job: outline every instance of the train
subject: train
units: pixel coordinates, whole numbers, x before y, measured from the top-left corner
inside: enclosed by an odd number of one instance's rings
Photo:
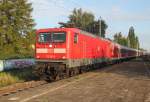
[[[118,63],[122,61],[134,58],[142,55],[144,53],[143,52],[139,50],[126,47],[112,41],[108,39],[103,38],[88,32],[81,30],[77,28],[48,28],[46,29],[40,29],[36,31],[35,60],[36,58],[36,67],[35,71],[38,76],[42,79],[49,81],[59,80],[63,78],[69,77],[88,71],[99,67],[107,64],[111,64]]]

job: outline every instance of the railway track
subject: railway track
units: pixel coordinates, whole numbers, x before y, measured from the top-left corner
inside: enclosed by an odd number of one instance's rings
[[[26,102],[36,102],[36,99],[41,101],[45,100],[46,95],[48,97],[47,100],[53,100],[50,98],[54,97],[57,99],[62,100],[56,96],[58,95],[50,97],[50,95],[53,95],[57,91],[59,96],[60,92],[64,92],[60,94],[64,94],[64,98],[65,97],[65,93],[67,94],[66,97],[68,95],[67,92],[66,92],[67,87],[73,87],[68,89],[69,90],[76,89],[76,84],[78,84],[80,81],[82,84],[85,82],[86,85],[81,85],[81,86],[77,88],[81,88],[80,91],[82,88],[82,86],[86,86],[87,85],[87,90],[89,89],[91,91],[87,84],[88,84],[90,81],[94,81],[90,83],[95,83],[96,86],[95,86],[91,88],[96,88],[98,84],[99,85],[100,85],[98,89],[103,89],[97,93],[100,95],[100,93],[104,93],[108,91],[114,96],[113,98],[115,99],[116,94],[119,90],[119,93],[123,92],[126,94],[123,89],[125,88],[126,93],[128,90],[129,92],[133,91],[133,94],[135,91],[135,95],[139,96],[139,97],[143,97],[141,95],[141,91],[144,95],[148,93],[149,87],[150,86],[146,83],[149,83],[150,81],[149,77],[146,77],[149,75],[147,70],[146,68],[150,69],[150,60],[146,61],[145,62],[146,59],[141,57],[141,58],[134,59],[128,62],[129,61],[122,63],[113,65],[109,65],[100,69],[91,71],[90,72],[78,75],[77,76],[66,79],[61,80],[55,83],[50,83],[48,84],[42,81],[34,81],[25,84],[30,85],[30,88],[28,85],[27,88],[21,86],[21,88],[16,90],[19,90],[17,91],[11,91],[11,93],[5,91],[0,89],[0,95],[2,91],[3,95],[3,96],[0,97],[1,100],[0,101],[3,102],[7,101]],[[145,97],[148,98],[145,100],[149,100],[149,95],[144,96]],[[108,95],[108,100],[110,97],[108,93],[105,93]],[[70,100],[72,100],[72,98],[76,96],[73,95]],[[112,82],[116,83],[112,86]],[[110,90],[109,88],[108,82],[110,84]],[[139,92],[138,89],[141,90],[139,94],[138,92]],[[76,98],[77,97],[80,95],[78,94],[77,94]],[[19,86],[16,86],[16,88],[19,88]],[[128,98],[135,97],[133,96],[129,97]],[[23,92],[18,92],[21,90]],[[99,84],[96,82],[100,82]],[[144,88],[142,91],[143,86]],[[33,92],[31,91],[36,90]],[[62,90],[64,90],[65,90],[65,91],[61,91]],[[6,94],[3,93],[4,91]],[[147,89],[145,89],[146,86]],[[112,91],[110,91],[111,88]],[[76,92],[78,90],[74,91]],[[147,90],[147,92],[144,91]],[[76,94],[76,93],[75,93],[72,95]],[[86,96],[85,100],[87,98]],[[110,78],[109,80],[107,79]],[[90,84],[93,85],[95,84]],[[141,74],[142,72],[142,76]],[[40,84],[41,82],[41,86]]]
[[[29,81],[31,82],[18,83],[14,85],[8,86],[0,89],[0,97],[5,96],[16,93],[22,91],[37,87],[41,87],[40,86],[48,84],[48,82],[44,81]],[[98,68],[95,70],[99,70],[101,72],[106,72],[110,70],[116,69],[116,67],[108,67],[111,65],[108,66],[107,64],[107,67],[102,66],[104,67],[100,69]],[[147,71],[150,78],[150,70],[149,66],[150,68],[150,63],[146,62],[144,62],[144,65],[148,67],[146,67],[147,69]],[[135,80],[139,80],[139,78],[135,78]],[[143,58],[143,61],[145,61],[145,58]],[[150,62],[150,58],[148,61]]]
[[[144,64],[146,68],[149,78],[150,76],[150,56],[146,55],[148,56],[143,57]]]
[[[26,90],[37,87],[41,87],[40,86],[48,84],[50,82],[42,81],[28,81],[30,82],[18,83],[17,83],[13,85],[7,86],[3,88],[0,88],[0,97],[5,96],[6,96],[17,93],[18,92]],[[101,71],[105,71],[109,69],[102,68]],[[60,80],[55,80],[58,81]],[[95,71],[94,69],[93,71]]]
[[[43,81],[28,81],[30,82],[19,83],[5,87],[0,89],[0,97],[3,96],[5,96],[16,93],[20,91],[27,90],[31,88],[37,87],[43,85],[47,84],[47,82]]]
[[[6,96],[17,93],[18,92],[26,90],[37,87],[48,84],[50,82],[42,81],[28,81],[30,82],[18,83],[17,83],[13,85],[8,86],[1,88],[0,89],[0,97],[5,96]],[[101,72],[106,71],[112,69],[110,70],[114,69],[109,67],[110,68],[104,68],[106,66],[107,65],[103,66],[104,67],[100,69],[101,68],[98,68],[91,70],[94,71],[101,69],[100,70]],[[82,74],[77,74],[80,75]],[[68,78],[63,78],[66,79]],[[60,80],[55,80],[58,81]],[[107,66],[109,66],[108,64]],[[85,71],[84,73],[86,73]],[[72,75],[71,77],[73,77]],[[61,80],[63,80],[62,78]]]

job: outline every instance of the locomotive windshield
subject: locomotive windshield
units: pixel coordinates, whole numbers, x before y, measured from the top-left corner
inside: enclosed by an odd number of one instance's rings
[[[66,40],[66,33],[52,33],[52,36],[53,42],[65,42]]]
[[[56,42],[65,42],[66,40],[66,33],[62,32],[57,32],[59,33],[40,33],[39,36],[38,41],[42,43]]]
[[[51,37],[50,33],[40,33],[39,36],[38,41],[40,42],[44,42],[42,43],[46,42],[44,43],[48,42],[51,42]]]

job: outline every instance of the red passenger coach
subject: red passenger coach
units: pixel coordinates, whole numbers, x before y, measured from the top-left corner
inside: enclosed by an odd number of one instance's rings
[[[133,49],[125,47],[106,39],[104,39],[92,34],[75,28],[50,28],[48,29],[43,29],[37,30],[36,43],[36,58],[37,66],[36,70],[39,76],[43,77],[47,80],[54,80],[68,76],[71,76],[76,74],[81,73],[101,64],[108,63],[112,63],[116,62],[121,59],[132,58],[137,56],[137,51]]]

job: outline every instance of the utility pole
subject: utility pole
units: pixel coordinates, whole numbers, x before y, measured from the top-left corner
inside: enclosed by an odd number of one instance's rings
[[[101,25],[102,19],[100,15],[99,22],[99,34],[101,38],[102,36],[101,31],[101,27],[102,23]]]

